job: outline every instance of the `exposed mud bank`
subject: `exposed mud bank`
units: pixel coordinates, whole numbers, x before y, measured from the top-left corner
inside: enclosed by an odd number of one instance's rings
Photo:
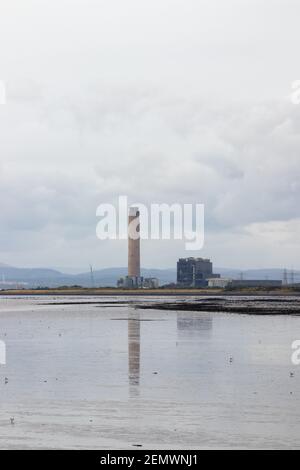
[[[201,299],[195,301],[177,302],[161,302],[140,304],[136,306],[136,308],[145,309],[166,310],[185,311],[208,312],[218,312],[255,315],[300,315],[300,299],[272,299],[268,298],[264,299],[237,299],[215,298],[213,299]]]

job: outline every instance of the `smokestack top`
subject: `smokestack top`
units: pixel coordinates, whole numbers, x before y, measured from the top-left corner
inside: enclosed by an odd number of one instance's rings
[[[134,217],[138,216],[139,215],[139,211],[138,207],[130,207],[129,210],[129,216]]]

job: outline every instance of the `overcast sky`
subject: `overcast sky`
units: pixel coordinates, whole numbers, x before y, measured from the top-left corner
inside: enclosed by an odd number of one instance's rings
[[[206,237],[204,251],[185,252],[184,242],[160,241],[142,242],[142,264],[146,267],[174,267],[179,256],[209,256],[218,267],[300,267],[299,239],[300,235],[300,106],[290,101],[291,83],[299,78],[300,0],[0,0],[0,78],[7,83],[7,103],[0,106],[0,194],[1,206],[0,261],[17,266],[34,266],[87,267],[90,262],[97,268],[126,265],[127,251],[125,241],[99,241],[96,237],[96,207],[103,202],[115,202],[119,195],[128,195],[130,202],[185,202],[204,203],[206,207]]]

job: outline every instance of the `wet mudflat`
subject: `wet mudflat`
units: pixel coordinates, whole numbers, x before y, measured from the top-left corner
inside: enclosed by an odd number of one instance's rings
[[[141,445],[145,448],[300,448],[300,367],[291,364],[292,342],[300,338],[300,317],[293,314],[293,302],[281,301],[284,315],[234,315],[221,311],[193,311],[186,308],[159,310],[153,308],[143,309],[136,306],[142,304],[150,307],[163,302],[174,303],[174,298],[135,298],[122,299],[121,305],[116,298],[62,298],[48,297],[4,298],[0,298],[0,339],[6,343],[7,363],[0,366],[0,448],[102,448],[136,448]],[[186,303],[194,303],[200,299],[188,299]],[[265,304],[272,304],[272,299],[265,298]],[[246,299],[240,299],[242,308]],[[220,300],[212,300],[219,305]]]
[[[261,315],[281,315],[285,314],[290,315],[300,315],[300,297],[266,297],[262,296],[256,297],[229,297],[191,299],[193,300],[187,299],[183,301],[163,301],[148,303],[139,303],[135,306],[140,309],[171,310],[179,311],[216,312],[244,314]]]

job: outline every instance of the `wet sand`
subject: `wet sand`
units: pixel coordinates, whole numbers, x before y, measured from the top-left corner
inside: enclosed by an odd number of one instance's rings
[[[300,317],[292,315],[234,315],[222,312],[200,312],[185,310],[171,310],[141,309],[135,304],[161,303],[161,298],[124,298],[119,305],[116,298],[83,298],[29,297],[25,298],[1,297],[0,302],[0,339],[7,344],[7,364],[0,366],[0,449],[59,448],[97,448],[101,449],[122,448],[135,449],[137,444],[150,448],[300,448],[300,367],[291,364],[291,343],[300,337]],[[165,298],[164,302],[174,303],[174,299]]]

